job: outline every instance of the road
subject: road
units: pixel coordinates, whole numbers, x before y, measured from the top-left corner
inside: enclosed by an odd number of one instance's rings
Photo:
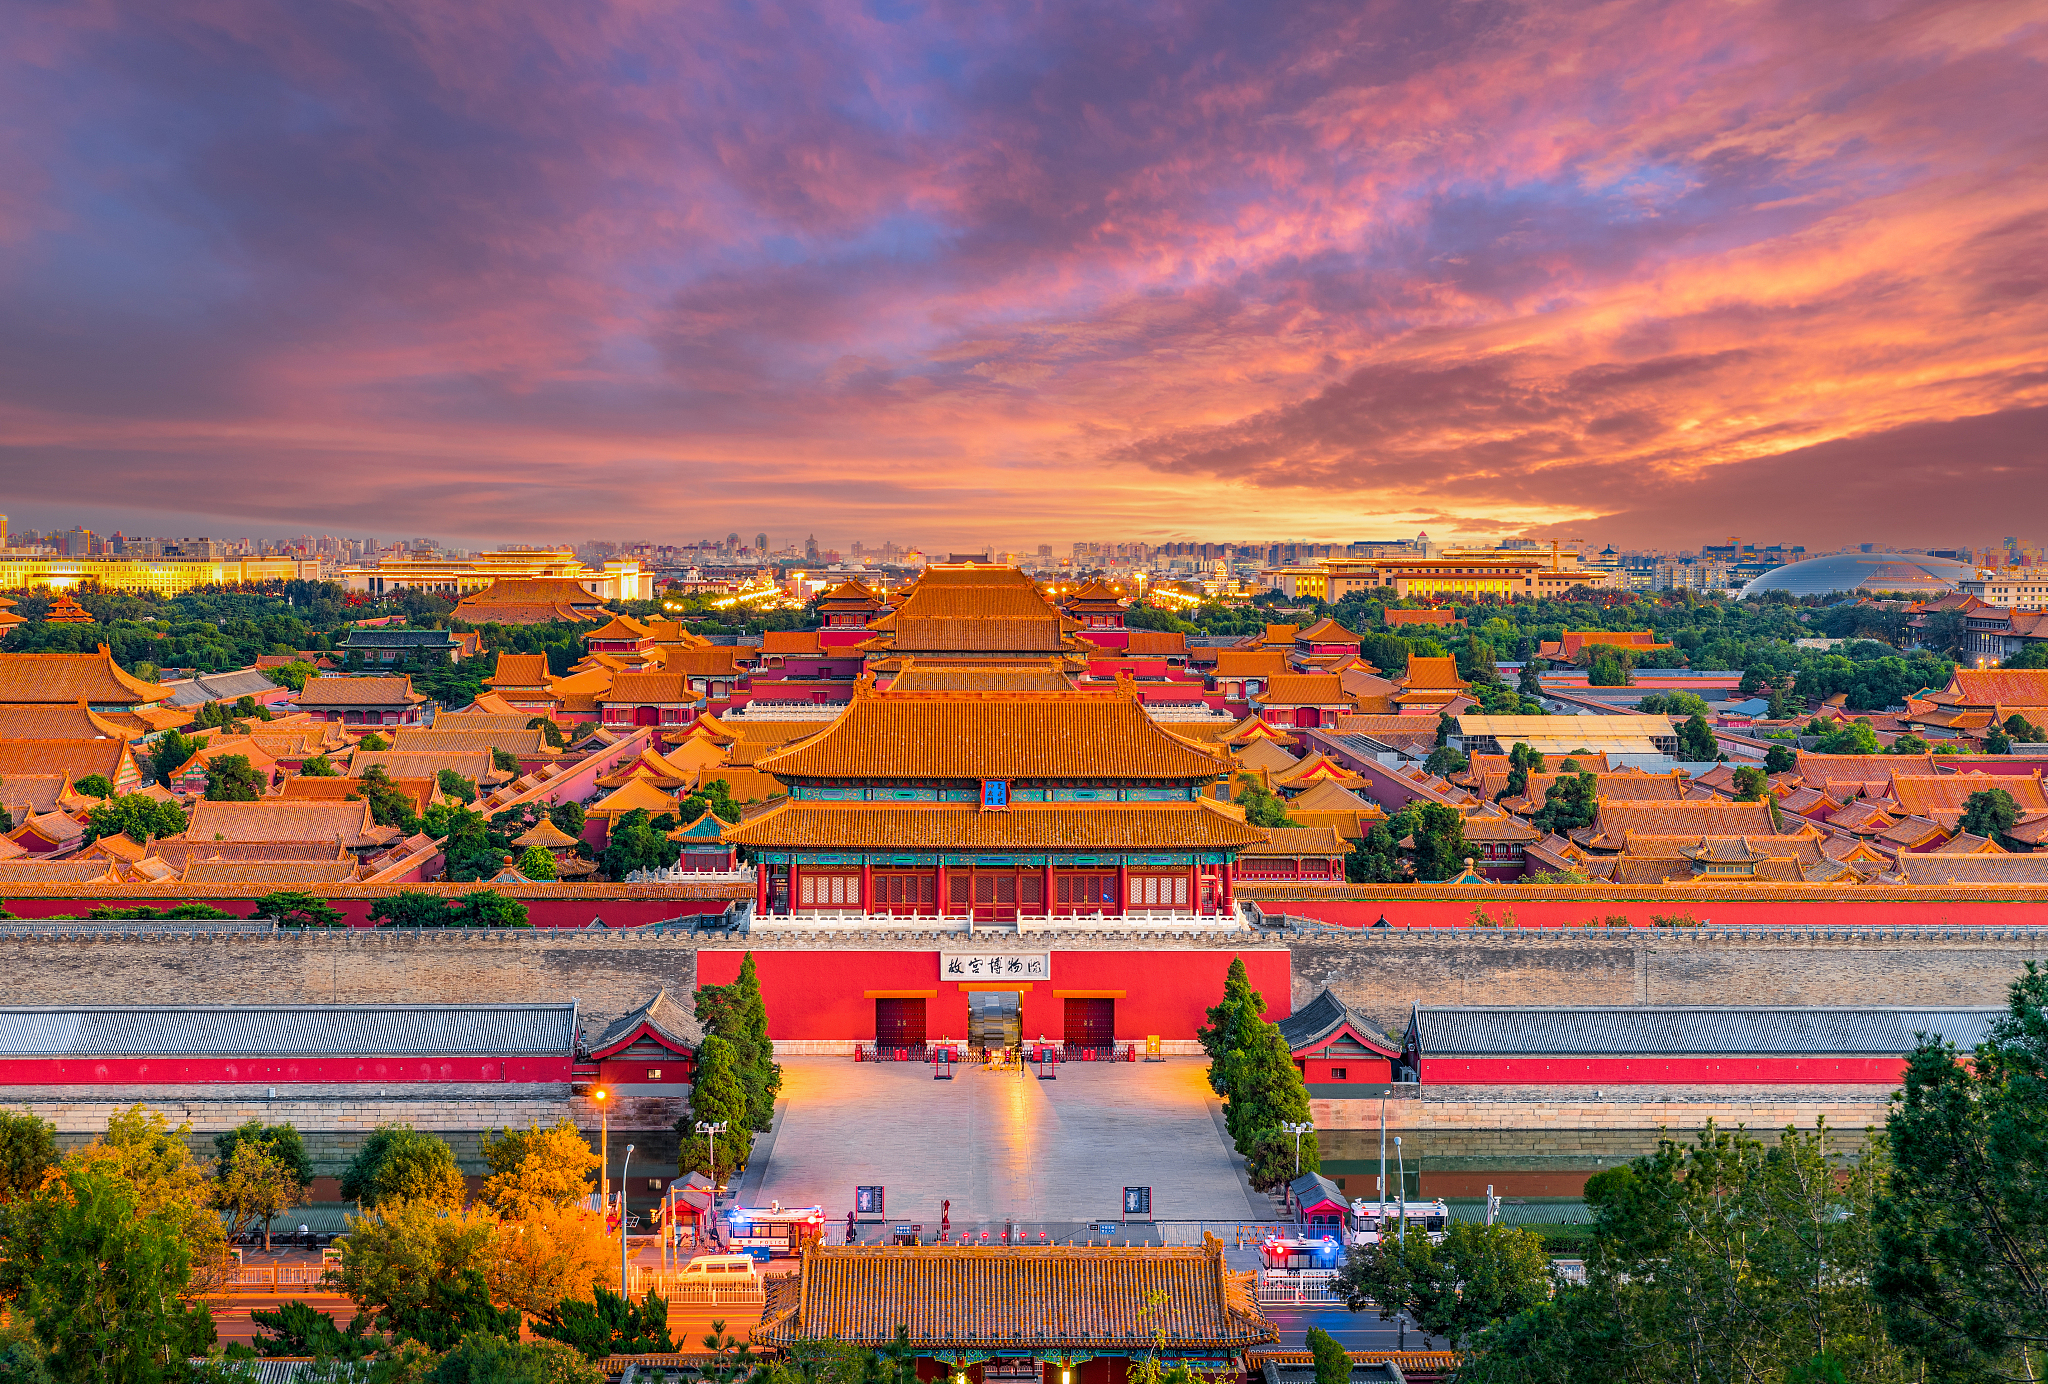
[[[1305,1349],[1305,1335],[1313,1327],[1320,1327],[1348,1350],[1418,1350],[1449,1349],[1447,1343],[1426,1337],[1411,1325],[1407,1330],[1404,1345],[1400,1323],[1380,1320],[1375,1312],[1369,1311],[1355,1314],[1341,1308],[1268,1307],[1264,1313],[1280,1331],[1282,1349]]]

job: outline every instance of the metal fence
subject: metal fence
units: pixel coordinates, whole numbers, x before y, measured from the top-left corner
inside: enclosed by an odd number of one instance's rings
[[[686,1281],[678,1271],[631,1265],[629,1269],[628,1288],[634,1299],[642,1298],[651,1289],[672,1306],[685,1305],[727,1307],[761,1307],[765,1301],[765,1288],[750,1276],[745,1282],[709,1283],[702,1278]]]
[[[1344,1307],[1345,1300],[1334,1290],[1338,1273],[1333,1270],[1267,1271],[1260,1272],[1255,1284],[1255,1300],[1260,1307],[1282,1306]]]
[[[243,1265],[229,1270],[223,1281],[224,1290],[232,1292],[262,1292],[293,1288],[312,1289],[320,1286],[327,1271],[323,1265],[278,1263],[271,1265]]]

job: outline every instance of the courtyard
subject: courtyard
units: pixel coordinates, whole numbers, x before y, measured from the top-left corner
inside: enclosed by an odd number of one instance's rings
[[[758,1148],[743,1190],[747,1204],[823,1205],[834,1242],[841,1237],[856,1185],[884,1186],[888,1224],[922,1224],[926,1240],[936,1234],[945,1200],[955,1236],[1014,1220],[1031,1238],[1085,1235],[1087,1222],[1120,1220],[1124,1186],[1150,1186],[1154,1219],[1164,1222],[1209,1221],[1224,1225],[1271,1220],[1271,1202],[1249,1193],[1220,1122],[1219,1104],[1206,1085],[1206,1063],[1193,1057],[1134,1063],[1066,1062],[1050,1082],[1032,1073],[962,1067],[953,1081],[936,1081],[923,1063],[864,1063],[821,1057],[782,1059],[784,1078],[772,1148]]]

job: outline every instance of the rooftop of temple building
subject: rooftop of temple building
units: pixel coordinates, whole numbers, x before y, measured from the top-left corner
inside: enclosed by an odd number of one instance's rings
[[[783,779],[895,778],[951,780],[1105,778],[1206,781],[1228,767],[1218,756],[1160,729],[1133,696],[1075,693],[873,693],[861,687],[842,715],[810,739],[758,760],[758,767]]]

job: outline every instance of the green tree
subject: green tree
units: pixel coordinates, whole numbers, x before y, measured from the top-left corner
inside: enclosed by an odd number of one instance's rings
[[[101,799],[112,797],[115,792],[114,785],[106,776],[99,774],[91,774],[78,779],[73,785],[74,790],[83,795]]]
[[[2007,716],[2001,724],[2008,735],[2014,740],[2031,743],[2039,743],[2048,737],[2039,725],[2033,723],[2017,712]]]
[[[174,1378],[188,1356],[202,1352],[215,1339],[211,1316],[204,1304],[185,1301],[192,1287],[192,1256],[176,1211],[145,1209],[131,1183],[102,1166],[67,1168],[58,1194],[48,1197],[49,1212],[19,1307],[48,1356],[52,1373],[60,1380],[156,1381]]]
[[[1540,773],[1544,766],[1544,756],[1524,742],[1517,741],[1510,747],[1508,779],[1503,789],[1495,797],[1496,802],[1525,796],[1528,791],[1528,781],[1531,773]]]
[[[35,1193],[58,1160],[54,1125],[26,1112],[0,1111],[0,1216],[4,1216],[4,1208],[21,1201]],[[0,1239],[4,1239],[4,1221],[0,1221]]]
[[[492,889],[479,889],[462,894],[447,910],[446,925],[453,927],[527,928],[531,926],[526,904]]]
[[[1210,1060],[1210,1084],[1219,1096],[1228,1096],[1227,1086],[1218,1084],[1219,1071],[1218,1064],[1229,1049],[1229,1041],[1234,1031],[1236,1007],[1248,1001],[1256,1014],[1263,1015],[1265,1007],[1262,995],[1252,988],[1241,956],[1234,956],[1226,972],[1223,995],[1220,1003],[1207,1009],[1207,1024],[1198,1027],[1197,1038]]]
[[[1315,1368],[1315,1384],[1350,1384],[1352,1369],[1351,1358],[1341,1344],[1320,1327],[1311,1327],[1306,1334],[1306,1345],[1313,1359]]]
[[[155,742],[149,752],[148,767],[158,782],[168,782],[174,773],[191,759],[204,745],[198,738],[188,737],[174,729],[165,731]]]
[[[1733,784],[1735,791],[1735,802],[1752,802],[1761,801],[1768,788],[1767,775],[1762,768],[1750,765],[1736,767],[1733,773]]]
[[[1396,841],[1385,822],[1376,822],[1351,844],[1345,859],[1346,879],[1352,883],[1394,883],[1405,878]]]
[[[444,768],[437,772],[437,786],[442,794],[466,804],[474,803],[478,795],[476,784],[453,769]]]
[[[1775,775],[1790,772],[1797,768],[1797,756],[1793,750],[1783,745],[1773,745],[1767,750],[1764,766],[1767,775]]]
[[[365,733],[357,747],[366,752],[381,752],[390,749],[390,742],[374,731]]]
[[[746,1091],[749,1125],[759,1133],[772,1128],[774,1103],[781,1089],[781,1068],[773,1061],[773,1043],[769,1036],[765,1001],[760,989],[757,966],[750,952],[745,954],[738,975],[729,986],[700,986],[695,999],[695,1012],[706,1033],[715,1033],[732,1045],[738,1075]]]
[[[371,923],[400,928],[444,927],[449,925],[450,908],[439,895],[422,889],[405,889],[378,901],[368,915]]]
[[[1439,745],[1433,749],[1425,761],[1425,768],[1428,773],[1441,777],[1466,769],[1469,765],[1469,760],[1465,752],[1447,745]]]
[[[394,1203],[419,1203],[431,1207],[459,1209],[466,1198],[465,1184],[448,1144],[435,1136],[415,1130],[409,1125],[381,1125],[368,1136],[339,1179],[341,1198],[375,1209]]]
[[[1464,1350],[1482,1331],[1547,1301],[1552,1286],[1549,1260],[1540,1234],[1525,1228],[1452,1220],[1439,1246],[1417,1226],[1404,1238],[1384,1231],[1378,1243],[1352,1247],[1336,1286],[1354,1313],[1372,1304],[1383,1321],[1408,1314],[1427,1334],[1448,1339],[1454,1349]]]
[[[1245,812],[1245,819],[1248,825],[1266,828],[1289,827],[1299,825],[1287,816],[1284,802],[1249,773],[1239,773],[1236,778],[1235,801]]]
[[[1694,712],[1680,725],[1678,737],[1679,745],[1678,758],[1690,762],[1713,761],[1720,759],[1720,752],[1712,732],[1705,719],[1700,713]]]
[[[2048,975],[2032,962],[2008,991],[2007,1009],[1966,1062],[1953,1045],[1926,1034],[1908,1058],[1903,1090],[1895,1095],[1886,1131],[1895,1170],[1875,1199],[1876,1261],[1870,1280],[1891,1338],[1927,1362],[1936,1379],[2017,1379],[2036,1372],[2032,1363],[2048,1345],[2048,1046]]]
[[[230,1225],[237,1233],[245,1224],[262,1226],[266,1251],[271,1245],[271,1222],[280,1212],[305,1203],[308,1180],[299,1178],[288,1163],[258,1141],[245,1141],[236,1146],[231,1156],[220,1165],[217,1177],[219,1206],[230,1215]]]
[[[1412,837],[1415,843],[1412,855],[1414,872],[1417,880],[1432,881],[1452,878],[1463,870],[1465,860],[1475,853],[1463,834],[1463,816],[1454,808],[1439,803],[1425,803],[1420,807]]]
[[[441,1350],[450,1349],[469,1331],[482,1331],[516,1340],[521,1318],[516,1308],[501,1312],[491,1304],[486,1280],[498,1228],[492,1216],[480,1210],[464,1211],[424,1198],[389,1201],[372,1214],[349,1217],[337,1279],[340,1290],[368,1315],[379,1330]]]
[[[2022,814],[2016,801],[2006,789],[1992,788],[1972,792],[1966,800],[1958,825],[1959,831],[1992,839],[2008,850],[2027,851],[2032,847],[2011,837],[2010,829],[2017,824]]]
[[[1520,695],[1529,698],[1539,698],[1544,694],[1539,675],[1549,667],[1545,660],[1533,658],[1524,663],[1519,673],[1517,688]]]
[[[236,1151],[245,1143],[258,1145],[277,1158],[299,1183],[310,1186],[313,1179],[313,1169],[301,1133],[289,1122],[269,1126],[252,1119],[232,1129],[213,1136],[218,1167],[231,1161]]]
[[[566,746],[566,739],[559,725],[546,716],[536,716],[528,721],[526,728],[541,730],[544,742],[551,748],[560,749]]]
[[[741,807],[731,796],[729,781],[721,777],[702,783],[679,803],[677,815],[682,824],[692,823],[706,811],[727,823],[738,823],[743,815]]]
[[[654,828],[646,810],[633,809],[614,820],[600,862],[605,874],[615,881],[622,880],[635,871],[665,868],[674,864],[681,855],[680,843],[667,840],[663,833]]]
[[[393,782],[382,765],[371,765],[361,775],[360,797],[370,803],[373,821],[379,826],[396,826],[408,836],[418,832],[421,827],[412,796]]]
[[[345,915],[316,894],[297,890],[277,890],[252,900],[252,917],[276,918],[281,925],[301,927],[331,927],[345,923]]]
[[[2010,735],[1999,725],[1993,724],[1985,732],[1983,750],[1986,754],[2005,755],[2012,753],[2013,741]]]
[[[1598,687],[1625,687],[1634,685],[1630,658],[1626,652],[1603,644],[1593,656],[1588,672],[1588,685]]]
[[[317,1361],[361,1361],[385,1343],[368,1331],[370,1319],[367,1313],[356,1313],[347,1331],[337,1326],[332,1317],[301,1300],[294,1299],[284,1302],[274,1311],[250,1310],[250,1321],[261,1330],[251,1342],[258,1355],[265,1358],[310,1357]]]
[[[602,1384],[606,1378],[603,1371],[568,1344],[550,1339],[522,1344],[488,1332],[465,1336],[435,1363],[424,1384]]]
[[[1307,1091],[1278,1027],[1263,1020],[1253,995],[1235,1002],[1230,1015],[1227,1043],[1220,1058],[1212,1064],[1211,1085],[1226,1093],[1225,1122],[1237,1148],[1246,1158],[1248,1175],[1255,1186],[1272,1187],[1291,1179],[1295,1170],[1295,1140],[1281,1126],[1310,1119]],[[1304,1172],[1320,1169],[1317,1139],[1312,1132],[1300,1140],[1300,1167]]]
[[[305,777],[339,777],[339,772],[325,753],[315,755],[303,761],[300,768],[301,775]]]
[[[303,691],[306,681],[317,673],[316,665],[307,661],[296,660],[263,671],[267,677],[276,685],[288,688],[296,693]]]
[[[675,1125],[680,1137],[678,1173],[712,1172],[712,1139],[696,1131],[695,1123],[724,1123],[728,1128],[716,1138],[717,1165],[729,1175],[745,1163],[750,1152],[754,1133],[749,1117],[746,1089],[739,1073],[737,1055],[731,1042],[715,1034],[707,1034],[699,1051],[689,1113]]]
[[[555,856],[546,848],[538,844],[526,848],[518,859],[517,868],[521,874],[532,880],[545,881],[556,879],[557,874]]]
[[[205,798],[209,801],[254,801],[261,797],[266,786],[263,775],[254,768],[245,754],[215,755],[205,763],[206,781]]]
[[[582,804],[572,801],[555,804],[548,809],[548,816],[555,826],[569,836],[580,838],[587,824],[586,812]]]
[[[1830,755],[1873,755],[1881,751],[1872,726],[1866,717],[1853,721],[1843,720],[1825,724],[1819,732],[1818,752]]]
[[[492,764],[495,771],[517,775],[520,771],[520,763],[517,756],[508,751],[493,746],[491,752]]]
[[[1925,739],[1916,733],[1909,732],[1898,735],[1885,751],[1892,755],[1924,755],[1930,752],[1931,747]]]
[[[139,843],[182,834],[188,827],[188,817],[175,803],[163,802],[141,792],[106,799],[89,810],[86,822],[88,841],[125,833]]]
[[[601,1287],[594,1288],[594,1303],[573,1299],[562,1300],[553,1319],[534,1322],[534,1334],[570,1345],[592,1362],[609,1356],[673,1352],[678,1348],[667,1332],[667,1303],[650,1289],[643,1301],[635,1303]]]

